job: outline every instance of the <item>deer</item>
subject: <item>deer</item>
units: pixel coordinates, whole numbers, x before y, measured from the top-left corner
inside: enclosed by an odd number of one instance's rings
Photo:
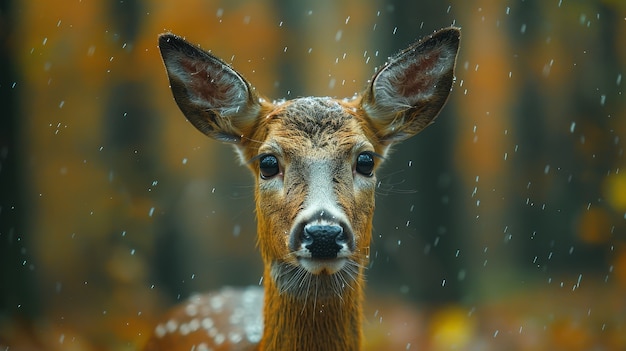
[[[304,97],[272,102],[260,95],[244,77],[223,60],[171,33],[159,35],[159,47],[175,102],[190,123],[209,138],[233,145],[242,164],[249,168],[254,178],[257,243],[263,263],[262,287],[227,288],[203,295],[195,295],[171,310],[155,328],[144,349],[148,351],[167,350],[215,351],[219,350],[306,351],[361,350],[364,338],[362,334],[365,270],[368,265],[377,182],[376,173],[390,152],[391,146],[417,134],[433,122],[447,101],[454,81],[454,70],[460,42],[460,28],[447,27],[415,43],[391,58],[377,70],[364,91],[350,99],[339,99],[328,97]]]

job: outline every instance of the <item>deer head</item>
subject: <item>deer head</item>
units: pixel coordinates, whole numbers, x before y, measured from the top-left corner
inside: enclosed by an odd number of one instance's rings
[[[269,321],[272,308],[282,308],[278,301],[304,304],[314,298],[318,305],[339,298],[352,316],[345,332],[355,334],[360,339],[360,305],[363,283],[363,270],[367,263],[371,236],[377,171],[393,144],[413,136],[431,124],[447,100],[454,78],[453,72],[459,44],[460,31],[455,28],[446,28],[409,47],[392,58],[378,70],[363,93],[356,98],[345,100],[323,97],[308,97],[273,103],[259,95],[246,80],[227,63],[172,34],[163,34],[158,41],[176,103],[190,122],[199,130],[211,138],[234,145],[242,162],[252,171],[255,181],[256,214],[258,223],[258,243],[265,266],[264,279],[266,293],[264,346],[272,343],[267,326],[282,321]],[[355,345],[345,344],[347,350]]]

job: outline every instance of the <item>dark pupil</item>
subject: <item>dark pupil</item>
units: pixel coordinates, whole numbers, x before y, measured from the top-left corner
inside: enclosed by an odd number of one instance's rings
[[[369,153],[362,153],[358,155],[356,163],[356,171],[363,175],[370,176],[372,175],[374,164],[373,156]]]
[[[279,170],[278,160],[275,156],[271,155],[265,155],[260,160],[260,166],[259,164],[261,174],[263,178],[268,178],[278,174]]]

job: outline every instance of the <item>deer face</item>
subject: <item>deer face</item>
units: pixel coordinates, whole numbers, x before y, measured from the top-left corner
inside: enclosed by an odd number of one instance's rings
[[[447,99],[453,80],[453,72],[459,41],[459,30],[449,27],[410,47],[393,58],[378,71],[363,94],[350,102],[328,98],[301,98],[273,104],[259,98],[246,80],[223,61],[173,35],[162,35],[159,44],[176,101],[183,112],[196,128],[214,139],[235,144],[243,162],[252,170],[256,180],[256,206],[258,225],[258,240],[267,273],[280,292],[304,298],[309,295],[310,288],[339,295],[346,286],[358,283],[368,259],[376,183],[375,172],[391,144],[415,135],[432,122]]]
[[[297,289],[301,282],[295,277],[305,277],[309,274],[318,275],[338,274],[346,281],[365,265],[370,241],[372,216],[374,208],[375,170],[380,158],[375,146],[363,128],[358,109],[348,103],[328,98],[301,98],[279,105],[264,120],[265,136],[252,159],[254,163],[253,169],[257,180],[257,213],[259,229],[259,245],[266,262],[271,262],[273,276],[282,290]]]

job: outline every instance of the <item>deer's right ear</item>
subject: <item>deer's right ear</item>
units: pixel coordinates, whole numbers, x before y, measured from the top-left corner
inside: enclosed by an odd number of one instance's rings
[[[180,109],[191,123],[199,130],[208,136],[223,142],[238,143],[241,139],[254,125],[261,108],[258,97],[244,78],[227,64],[213,55],[194,46],[178,36],[167,33],[159,36],[159,47],[168,75],[173,95]]]

